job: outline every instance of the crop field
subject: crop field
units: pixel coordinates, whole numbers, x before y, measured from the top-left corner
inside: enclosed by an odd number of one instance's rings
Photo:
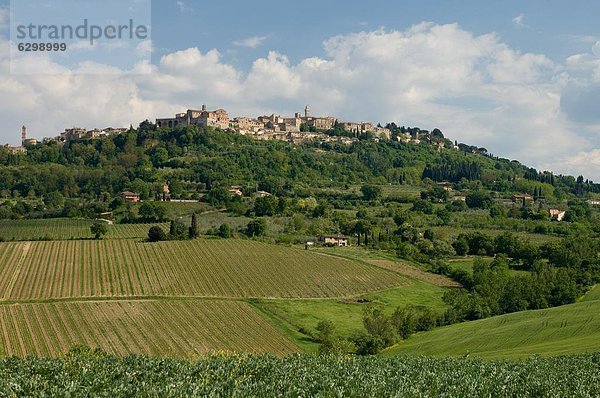
[[[57,218],[59,219],[5,220],[0,220],[0,236],[7,240],[28,240],[53,239],[75,239],[88,238],[92,237],[90,227],[93,222],[88,220]]]
[[[108,226],[108,235],[103,239],[146,239],[148,235],[148,230],[153,226],[157,225],[163,228],[167,233],[169,230],[169,223],[163,223],[145,224],[114,224]]]
[[[283,358],[263,355],[215,355],[193,362],[133,356],[119,358],[81,349],[64,357],[53,359],[28,358],[0,360],[0,396],[56,396],[57,394],[81,397],[101,396],[114,398],[138,396],[145,397],[344,397],[352,398],[377,397],[566,397],[573,398],[598,397],[600,393],[599,354],[551,358],[534,358],[522,361],[488,361],[466,358],[435,358],[413,357],[386,358],[376,357],[343,357],[304,355],[294,355]]]
[[[90,227],[94,222],[90,220],[76,219],[56,218],[57,219],[13,220],[0,220],[0,236],[6,240],[15,240],[19,241],[36,240],[59,240],[82,239],[89,239],[93,237],[90,231]],[[114,224],[108,226],[108,233],[105,239],[111,239],[146,238],[150,227],[157,224]],[[168,231],[169,223],[163,223],[159,225]]]
[[[159,301],[128,301],[24,304],[0,305],[0,318],[2,342],[5,356],[60,356],[78,344],[100,349],[111,354],[126,356],[131,353],[141,353],[154,356],[188,359],[195,358],[214,350],[232,350],[248,352],[269,352],[281,355],[296,352],[300,349],[281,334],[253,308],[245,302],[214,300],[163,300]]]
[[[390,271],[336,257],[285,247],[244,240],[199,239],[194,241],[147,243],[134,240],[23,242],[0,243],[0,291],[3,299],[16,301],[66,298],[168,296],[219,297],[282,297],[292,298],[305,297],[345,297],[409,284],[405,277]]]
[[[378,260],[370,260],[366,262],[379,267],[390,270],[406,276],[442,287],[460,287],[461,285],[457,282],[443,275],[435,274],[425,271],[415,266],[402,261]]]
[[[457,324],[413,335],[406,341],[383,352],[387,355],[415,354],[420,355],[469,355],[487,358],[524,358],[535,354],[544,355],[561,355],[600,351],[600,301],[587,301],[549,309],[519,312],[476,321]]]

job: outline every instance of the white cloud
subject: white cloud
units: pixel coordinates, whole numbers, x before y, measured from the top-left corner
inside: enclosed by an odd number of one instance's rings
[[[242,47],[255,48],[256,48],[262,45],[265,41],[267,37],[265,36],[254,36],[242,40],[238,40],[233,42],[234,45]]]
[[[593,54],[597,56],[598,57],[600,57],[600,41],[597,41],[593,44],[592,49]]]
[[[142,58],[146,58],[150,57],[153,51],[152,40],[144,40],[139,43],[136,48],[135,53],[137,57]]]
[[[512,22],[518,27],[522,28],[528,26],[524,23],[525,15],[522,13],[512,19]]]
[[[62,78],[0,76],[0,133],[2,138],[17,141],[19,125],[27,123],[33,136],[50,135],[75,124],[88,127],[125,126],[147,118],[164,117],[205,103],[210,107],[223,107],[233,115],[255,116],[266,113],[291,114],[302,109],[308,103],[316,114],[337,116],[345,120],[382,122],[395,121],[404,125],[442,129],[450,138],[486,148],[499,156],[515,158],[531,166],[553,169],[558,173],[584,174],[589,178],[600,180],[597,164],[598,154],[597,130],[592,124],[581,121],[568,108],[565,93],[573,91],[574,104],[582,97],[583,89],[596,80],[599,59],[587,53],[575,56],[557,64],[540,54],[522,53],[511,48],[493,34],[474,35],[455,24],[443,25],[423,23],[404,31],[379,30],[332,37],[324,42],[325,57],[309,57],[293,64],[284,54],[272,51],[265,57],[257,59],[246,72],[226,63],[216,49],[205,52],[192,48],[164,55],[157,65],[139,63],[135,70],[152,73],[148,75],[81,76],[66,72]],[[99,64],[81,65],[87,71],[104,72]]]
[[[573,156],[568,156],[560,159],[560,163],[562,166],[563,173],[575,176],[583,175],[587,178],[590,178],[596,182],[600,182],[600,149],[595,149],[587,152],[581,152]],[[548,169],[551,169],[557,165],[549,162]]]
[[[194,11],[194,9],[190,7],[187,3],[181,0],[177,0],[176,3],[181,13],[190,13]]]

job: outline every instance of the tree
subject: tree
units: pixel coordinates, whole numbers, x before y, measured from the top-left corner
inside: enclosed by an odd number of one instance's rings
[[[107,234],[108,232],[108,228],[105,222],[96,222],[90,226],[91,233],[93,234],[96,240],[98,240],[102,238],[102,236]]]
[[[335,326],[332,321],[326,320],[322,320],[318,322],[316,327],[317,333],[317,340],[322,343],[332,340],[335,330]]]
[[[417,212],[421,212],[425,214],[432,214],[433,212],[433,206],[432,204],[429,200],[417,199],[413,202],[413,205],[411,209],[411,211]]]
[[[417,322],[415,309],[411,305],[406,307],[398,307],[393,314],[391,319],[394,326],[395,326],[396,330],[400,337],[404,340],[408,338],[412,334],[416,331]]]
[[[477,190],[471,192],[467,194],[465,199],[466,203],[469,208],[475,208],[486,209],[491,207],[493,203],[492,197],[490,196],[489,192],[482,190]]]
[[[188,237],[187,232],[187,230],[185,226],[181,221],[177,220],[173,220],[170,224],[169,238],[175,240],[182,240],[187,238]]]
[[[267,223],[265,219],[257,219],[249,222],[246,229],[246,235],[250,237],[260,236],[264,236],[266,234],[267,228]]]
[[[382,188],[378,186],[372,185],[364,185],[361,187],[361,191],[365,200],[370,201],[375,200],[381,197],[382,192]]]
[[[258,197],[256,198],[254,206],[254,212],[257,217],[269,216],[273,216],[276,212],[279,202],[275,196],[269,195],[270,196]]]
[[[470,249],[469,246],[468,240],[465,235],[461,234],[457,239],[456,241],[452,243],[452,245],[455,250],[457,255],[462,256],[464,256],[468,254]]]
[[[231,195],[226,188],[221,186],[217,186],[212,188],[207,194],[205,198],[208,203],[214,207],[218,207],[226,205],[230,202]]]
[[[139,218],[144,221],[148,221],[152,222],[153,221],[158,222],[163,221],[166,215],[166,209],[164,206],[154,202],[144,202],[140,207],[138,212]]]
[[[167,236],[164,230],[159,226],[153,226],[149,229],[148,234],[148,241],[151,242],[156,242],[163,241],[167,240]]]
[[[222,238],[226,238],[224,239],[230,238],[232,237],[232,233],[230,225],[226,223],[223,223],[219,228],[217,234]]]
[[[372,336],[379,338],[385,346],[390,346],[395,342],[397,337],[391,320],[383,313],[382,309],[375,307],[365,309],[363,317],[363,324],[366,331]]]
[[[189,238],[192,239],[196,239],[198,236],[198,225],[196,212],[192,214],[191,224],[189,228]]]

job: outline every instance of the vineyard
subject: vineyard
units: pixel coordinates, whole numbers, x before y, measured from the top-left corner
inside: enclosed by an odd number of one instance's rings
[[[0,305],[0,320],[5,356],[60,356],[75,346],[83,344],[89,347],[98,348],[112,354],[124,356],[133,353],[175,358],[197,358],[213,350],[237,350],[247,352],[269,352],[279,354],[287,354],[298,351],[298,347],[280,333],[246,302],[211,300],[164,300],[160,301],[90,302]]]
[[[213,297],[342,297],[409,284],[407,279],[393,272],[335,257],[289,248],[244,240],[199,239],[195,241],[148,243],[132,240],[24,242],[0,243],[0,291],[4,300],[18,301],[66,298],[176,296]]]
[[[561,355],[600,351],[600,301],[594,300],[542,310],[519,312],[476,321],[457,324],[414,335],[404,342],[384,352],[387,355],[415,354],[420,355],[470,355],[488,358],[525,358],[533,354],[550,355]]]
[[[93,236],[90,231],[90,227],[94,222],[90,220],[58,218],[57,219],[7,220],[0,220],[0,236],[6,240],[26,241],[29,240],[58,240],[89,239]],[[114,224],[108,226],[108,235],[104,238],[111,239],[130,239],[137,238],[141,239],[147,237],[148,230],[153,224]],[[168,223],[158,224],[168,231],[169,226]]]
[[[80,348],[59,359],[5,359],[0,361],[0,396],[87,396],[126,397],[136,396],[171,397],[407,397],[600,397],[600,354],[550,358],[533,358],[522,361],[486,361],[466,358],[446,359],[415,357],[384,358],[378,357],[332,357],[297,355],[280,358],[264,355],[214,355],[196,362],[189,362],[134,356],[119,358]]]

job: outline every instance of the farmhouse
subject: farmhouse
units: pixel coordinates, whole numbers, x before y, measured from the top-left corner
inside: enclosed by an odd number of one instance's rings
[[[528,194],[517,194],[512,196],[512,200],[513,202],[524,201],[532,201],[534,200],[533,196],[532,196]]]
[[[549,212],[550,212],[550,216],[552,220],[561,221],[564,219],[566,212],[567,211],[562,211],[558,209],[550,209]]]
[[[348,246],[348,238],[344,236],[320,236],[318,239],[319,242],[326,246],[337,246],[344,247]]]
[[[127,203],[128,202],[132,203],[136,203],[140,202],[140,198],[139,194],[127,191],[125,191],[121,193],[121,195]]]
[[[243,193],[239,188],[235,188],[231,187],[233,188],[229,189],[229,193],[233,196],[236,196],[243,197]]]

